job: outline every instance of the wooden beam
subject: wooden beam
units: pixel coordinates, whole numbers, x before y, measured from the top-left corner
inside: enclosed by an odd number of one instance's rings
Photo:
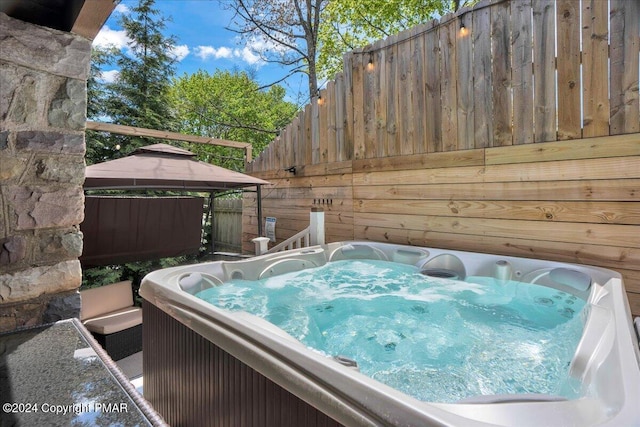
[[[108,132],[117,134],[135,136],[142,136],[155,138],[189,142],[196,143],[222,146],[236,148],[245,150],[246,162],[250,162],[251,158],[252,148],[251,144],[237,141],[226,140],[201,136],[184,134],[173,132],[149,129],[115,124],[87,121],[86,128],[88,130]]]
[[[71,30],[71,32],[82,36],[92,40],[96,37],[102,27],[116,6],[117,2],[112,0],[85,0],[85,1]]]

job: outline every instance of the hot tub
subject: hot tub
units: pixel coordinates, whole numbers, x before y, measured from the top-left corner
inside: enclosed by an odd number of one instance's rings
[[[241,261],[221,261],[159,270],[148,275],[142,283],[144,337],[143,341],[144,395],[171,425],[223,425],[306,426],[323,425],[482,426],[486,425],[517,426],[559,425],[574,426],[606,425],[615,426],[640,425],[640,353],[621,276],[613,271],[594,267],[521,258],[369,242],[342,242],[261,256]],[[469,277],[493,278],[497,281],[517,281],[549,287],[584,301],[586,305],[580,315],[584,329],[568,368],[569,375],[578,385],[578,394],[569,398],[537,394],[479,394],[451,403],[423,401],[373,379],[354,369],[349,360],[326,356],[309,348],[278,327],[250,313],[224,310],[197,298],[196,294],[234,279],[256,280],[322,266],[330,261],[353,260],[383,260],[414,266],[426,275],[461,281]]]

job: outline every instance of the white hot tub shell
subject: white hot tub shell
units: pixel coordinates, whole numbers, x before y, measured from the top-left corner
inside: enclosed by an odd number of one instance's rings
[[[140,292],[150,310],[158,310],[266,378],[341,425],[454,426],[640,426],[640,356],[637,333],[634,328],[621,276],[613,271],[595,267],[523,258],[370,242],[340,242],[265,255],[240,261],[221,261],[163,269],[149,274],[143,281]],[[456,403],[437,403],[420,401],[372,379],[308,348],[271,323],[245,312],[230,312],[214,306],[194,296],[199,291],[235,278],[252,280],[318,266],[336,259],[381,259],[414,265],[420,269],[459,277],[484,276],[529,282],[551,287],[573,294],[587,302],[583,315],[584,331],[570,366],[570,375],[581,383],[581,397],[574,399],[560,399],[555,396],[522,395],[479,396]],[[179,375],[145,353],[150,349],[144,348],[145,397],[162,413],[158,406],[166,407],[165,419],[170,422],[199,419],[197,414],[183,415],[189,411],[203,411],[207,403],[177,409],[157,390],[164,376]],[[145,346],[159,345],[167,331],[149,325],[145,318]],[[196,386],[192,399],[222,399],[214,392],[198,393]],[[256,410],[255,421],[246,425],[268,425]],[[239,388],[259,400],[250,384]],[[174,406],[185,405],[177,399]],[[155,387],[147,380],[159,382]]]

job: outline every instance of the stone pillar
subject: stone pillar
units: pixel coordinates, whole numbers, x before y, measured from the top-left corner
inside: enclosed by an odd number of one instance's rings
[[[83,185],[85,166],[84,158],[85,150],[84,131],[86,120],[86,84],[90,63],[91,41],[79,36],[26,23],[0,13],[0,332],[77,316],[80,308],[78,289],[81,283],[81,269],[78,259],[82,251],[82,236],[79,229],[84,213]]]

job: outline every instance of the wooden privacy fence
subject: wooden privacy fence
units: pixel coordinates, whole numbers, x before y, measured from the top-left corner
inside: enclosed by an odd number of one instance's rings
[[[640,104],[638,94],[640,34],[640,2],[623,0],[523,0],[515,1],[487,1],[345,55],[344,69],[252,163],[247,164],[247,172],[273,183],[263,189],[263,215],[278,217],[277,240],[286,239],[306,226],[309,207],[317,206],[325,209],[326,240],[365,239],[542,258],[597,265],[618,270],[624,275],[634,313],[640,314]],[[256,195],[244,195],[243,250],[253,251],[251,239],[257,236]]]
[[[214,204],[214,228],[213,226],[214,234],[215,250],[218,251],[239,253],[242,249],[242,199],[237,198],[235,199],[215,199]]]
[[[640,111],[638,99],[639,2],[624,0],[520,0],[481,2],[477,6],[412,29],[345,55],[344,72],[328,83],[316,98],[250,166],[255,171],[346,160],[490,147],[640,132]]]

